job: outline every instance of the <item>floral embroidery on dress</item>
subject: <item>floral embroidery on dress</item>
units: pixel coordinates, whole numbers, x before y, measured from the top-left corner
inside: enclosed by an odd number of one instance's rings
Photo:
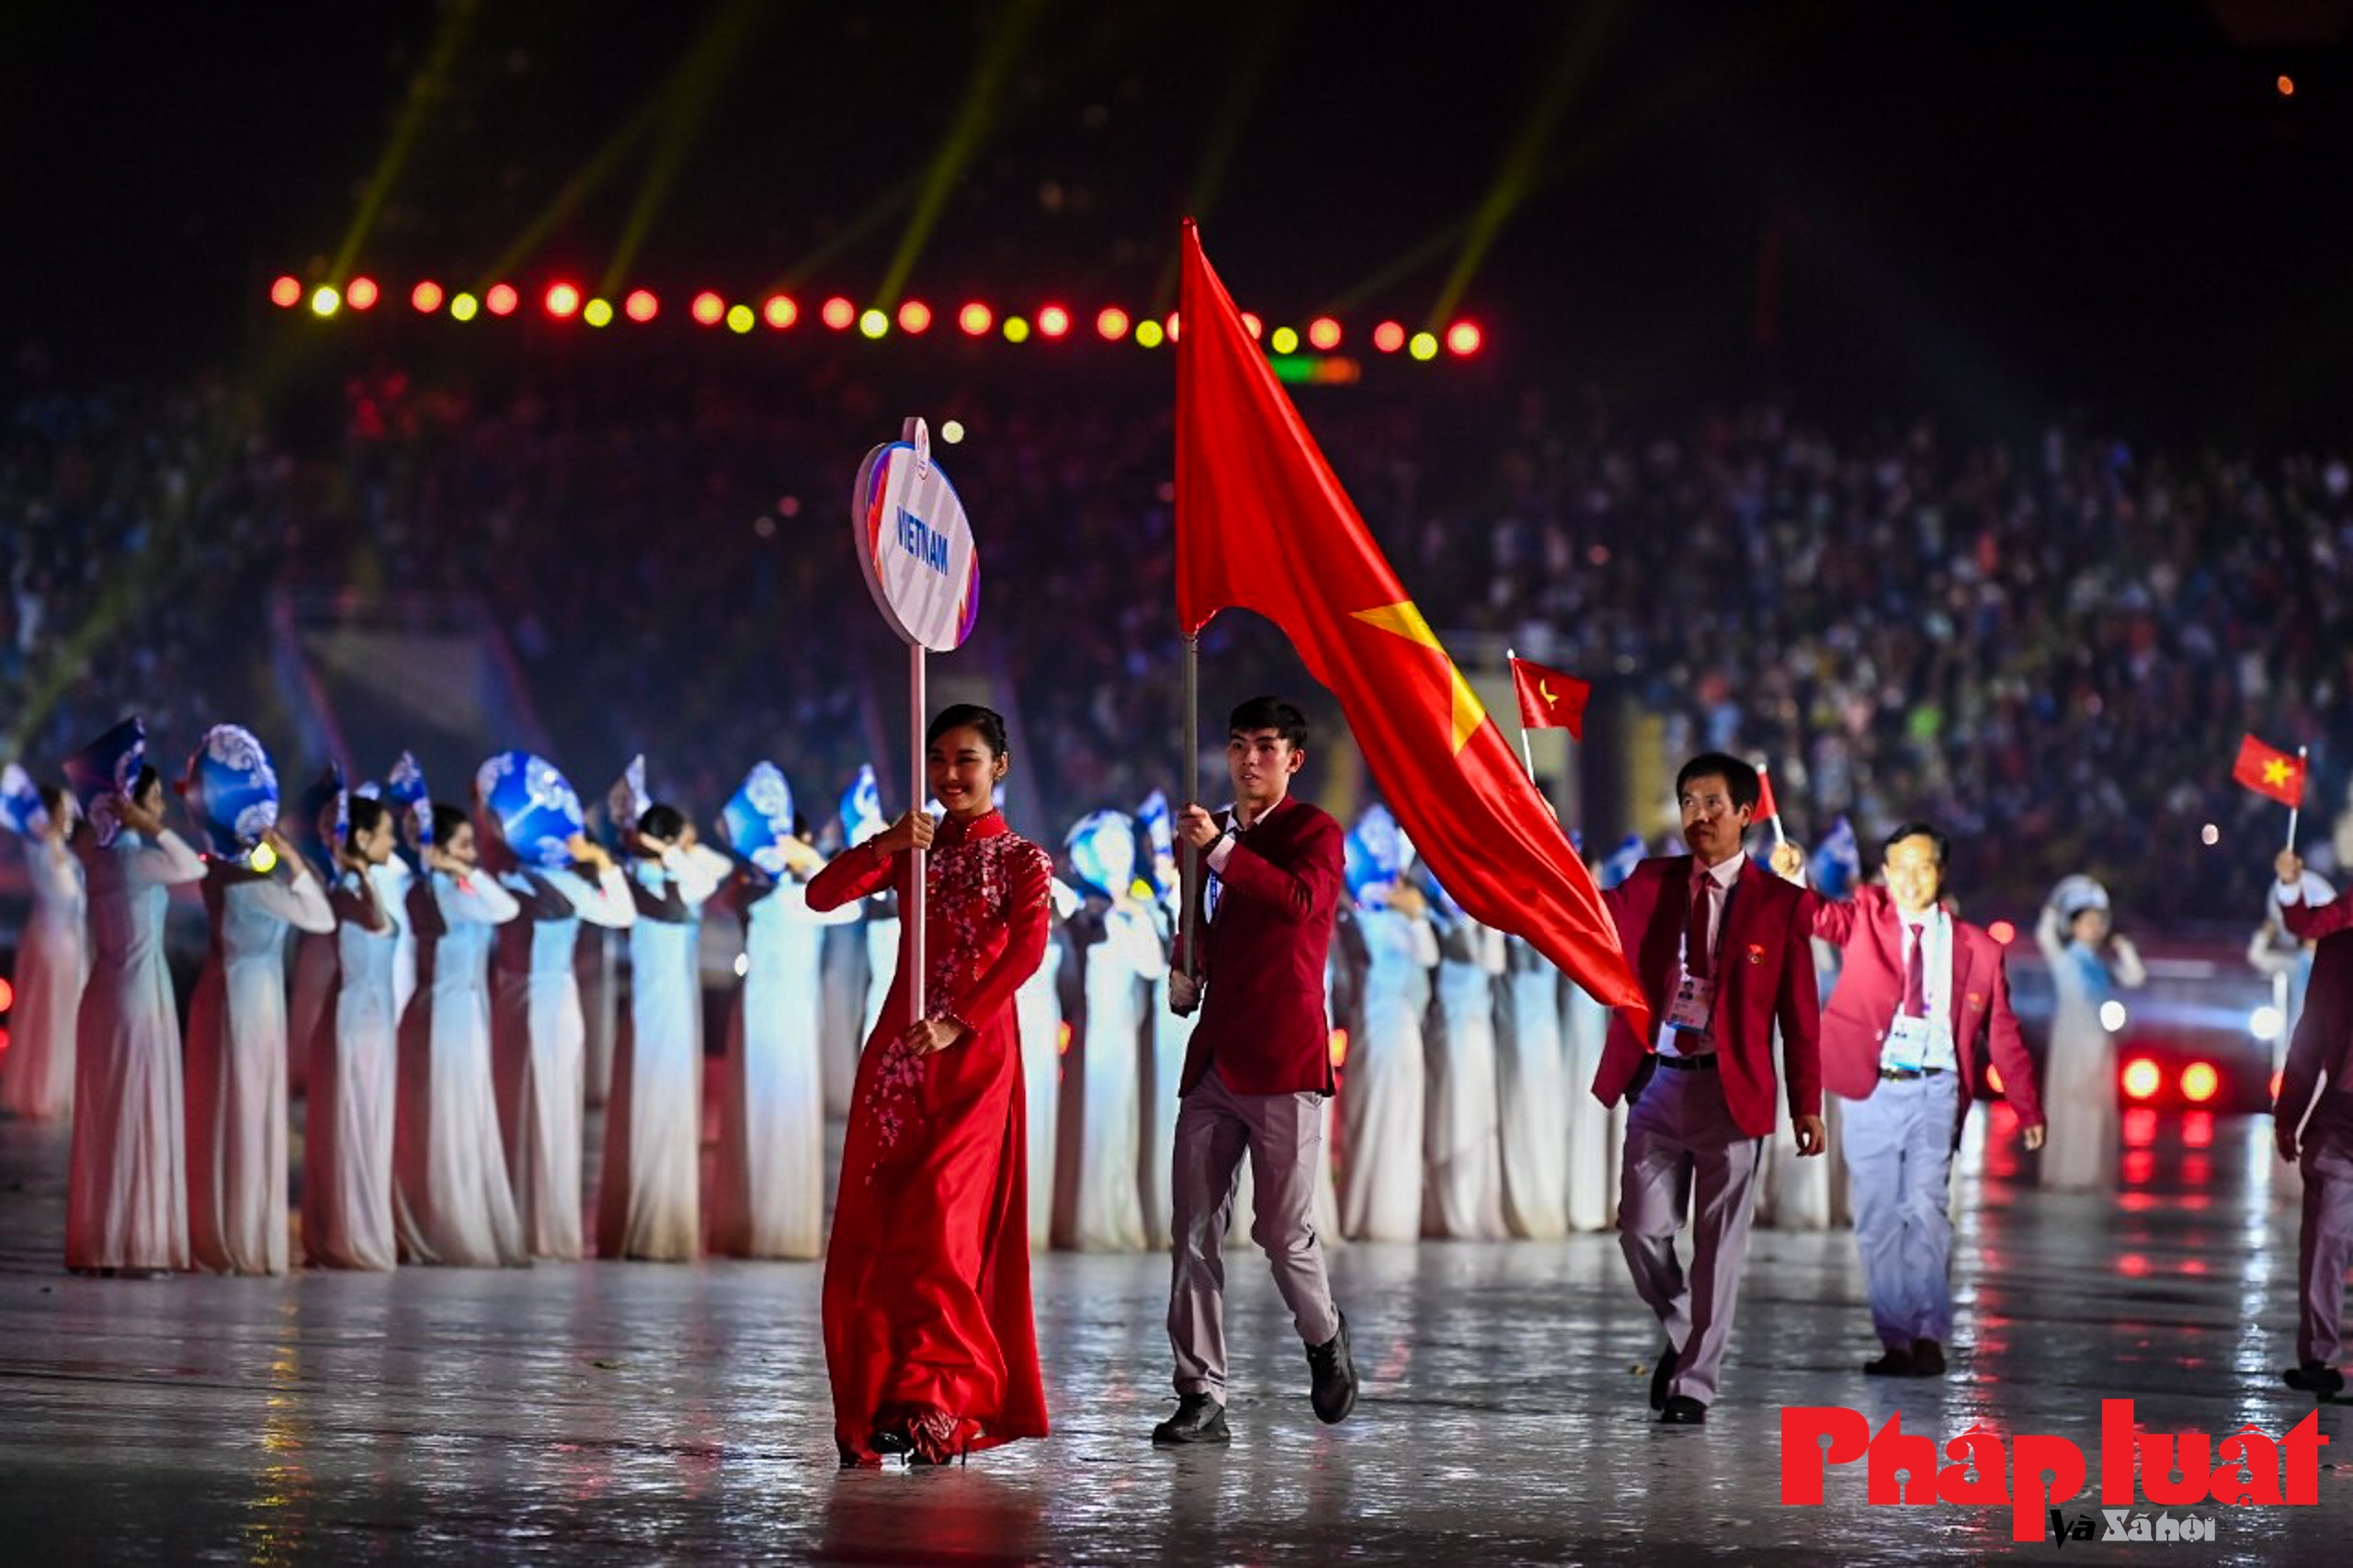
[[[937,1021],[952,1017],[977,1029],[985,1020],[962,1017],[957,1010],[995,956],[1011,922],[1012,867],[1025,859],[1039,863],[1040,885],[1051,866],[1039,846],[1008,832],[949,838],[950,824],[945,824],[926,860],[927,901],[925,1017]],[[922,1119],[923,1089],[930,1057],[916,1055],[895,1039],[888,1044],[869,1089],[876,1130],[876,1155],[864,1179],[870,1186],[882,1162]]]

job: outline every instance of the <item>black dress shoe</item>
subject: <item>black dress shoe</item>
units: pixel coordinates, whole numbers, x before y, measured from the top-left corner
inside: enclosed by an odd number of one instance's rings
[[[1865,1363],[1862,1369],[1869,1377],[1911,1377],[1918,1375],[1918,1369],[1911,1351],[1904,1348],[1890,1347],[1880,1358]]]
[[[2325,1363],[2312,1360],[2282,1371],[2283,1382],[2291,1389],[2314,1394],[2317,1400],[2330,1401],[2345,1391],[2347,1381],[2342,1372]]]
[[[1915,1339],[1911,1352],[1914,1376],[1923,1378],[1943,1377],[1947,1371],[1947,1362],[1939,1343],[1932,1339]]]
[[[1339,1313],[1337,1334],[1324,1345],[1308,1347],[1307,1356],[1312,1376],[1311,1402],[1319,1420],[1329,1426],[1346,1420],[1356,1402],[1359,1387],[1348,1340],[1345,1313]]]
[[[1684,1395],[1672,1395],[1665,1400],[1661,1416],[1661,1424],[1695,1426],[1706,1424],[1707,1406],[1697,1399]]]
[[[1664,1411],[1667,1402],[1669,1386],[1678,1365],[1678,1354],[1672,1343],[1664,1346],[1656,1359],[1649,1388],[1649,1405],[1654,1411]]]
[[[1155,1446],[1171,1447],[1199,1444],[1229,1445],[1231,1437],[1222,1404],[1205,1393],[1191,1393],[1181,1396],[1177,1413],[1154,1427],[1151,1437]]]

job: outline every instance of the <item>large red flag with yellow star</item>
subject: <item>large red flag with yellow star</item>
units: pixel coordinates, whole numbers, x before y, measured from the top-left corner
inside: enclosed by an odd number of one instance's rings
[[[1475,919],[1524,937],[1604,1004],[1629,1010],[1639,1039],[1647,1037],[1647,1008],[1597,890],[1546,801],[1391,569],[1209,265],[1191,222],[1185,227],[1178,347],[1176,585],[1178,618],[1189,636],[1224,608],[1253,609],[1282,629],[1313,675],[1336,696],[1381,791],[1436,877]]]

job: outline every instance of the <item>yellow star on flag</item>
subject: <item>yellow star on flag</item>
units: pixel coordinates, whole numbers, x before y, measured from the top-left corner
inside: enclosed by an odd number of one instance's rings
[[[2263,768],[2263,778],[2268,785],[2283,786],[2289,782],[2291,771],[2289,764],[2281,758],[2273,758],[2265,763]]]
[[[1464,676],[1451,660],[1417,607],[1409,600],[1352,613],[1353,618],[1436,651],[1445,662],[1451,681],[1452,749],[1458,756],[1486,720],[1484,709]]]

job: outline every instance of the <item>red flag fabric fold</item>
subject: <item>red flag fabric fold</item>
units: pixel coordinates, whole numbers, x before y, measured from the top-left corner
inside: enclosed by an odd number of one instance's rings
[[[1623,1009],[1640,1036],[1648,1034],[1648,1009],[1600,897],[1545,800],[1392,570],[1211,268],[1190,222],[1184,232],[1177,404],[1176,600],[1182,628],[1192,635],[1223,608],[1252,609],[1281,628],[1313,676],[1336,696],[1382,794],[1438,879],[1476,920],[1522,937],[1605,1005]]]
[[[1759,788],[1759,799],[1752,817],[1753,821],[1763,822],[1779,816],[1778,805],[1773,793],[1769,773],[1766,767],[1759,765],[1757,768]]]
[[[2245,734],[2233,769],[2233,779],[2248,789],[2291,808],[2300,806],[2304,783],[2305,761],[2302,757],[2273,748],[2252,734]]]
[[[1514,657],[1511,662],[1516,693],[1522,722],[1527,728],[1566,728],[1574,739],[1581,741],[1583,716],[1591,687],[1587,682],[1543,665]]]

